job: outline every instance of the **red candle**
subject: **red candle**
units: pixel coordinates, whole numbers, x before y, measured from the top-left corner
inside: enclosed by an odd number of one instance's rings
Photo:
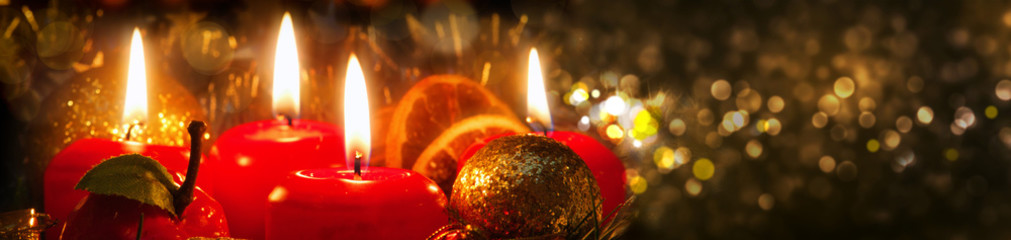
[[[338,127],[332,124],[305,120],[291,119],[298,116],[299,104],[299,68],[295,37],[290,15],[286,13],[283,18],[278,39],[274,70],[273,87],[273,105],[275,113],[283,118],[244,124],[231,129],[222,134],[211,149],[210,156],[214,171],[210,178],[216,190],[213,195],[222,205],[229,220],[229,226],[233,236],[240,238],[264,239],[265,208],[268,194],[277,185],[292,171],[313,168],[325,168],[344,165],[341,163],[332,161],[333,157],[343,154],[343,140]]]
[[[591,137],[576,132],[556,131],[547,130],[552,126],[539,60],[536,49],[532,49],[530,56],[528,68],[528,115],[527,122],[544,131],[533,133],[542,134],[554,139],[568,146],[583,159],[592,173],[600,189],[603,200],[602,207],[602,216],[608,216],[605,222],[610,220],[609,216],[620,204],[624,203],[627,197],[625,186],[626,186],[625,168],[620,159],[616,156],[605,146]],[[506,135],[491,137],[471,146],[461,154],[458,163],[458,173],[467,160],[482,147],[492,140]]]
[[[132,141],[119,141],[89,138],[75,141],[56,155],[49,164],[44,174],[44,205],[46,212],[56,219],[64,220],[77,204],[87,195],[86,191],[75,189],[76,183],[83,177],[85,173],[95,165],[106,159],[128,153],[138,153],[156,159],[172,173],[182,173],[186,171],[189,157],[189,150],[183,147],[177,147],[157,145],[150,145]],[[123,123],[130,123],[125,130],[127,138],[142,130],[143,126],[139,125],[147,120],[147,90],[143,44],[139,30],[135,29],[133,33],[128,70],[126,99],[124,106]],[[202,170],[199,176],[203,178],[206,174]],[[55,236],[59,234],[49,234]]]
[[[424,239],[449,221],[444,209],[448,200],[434,182],[410,170],[387,168],[367,168],[370,153],[371,139],[367,90],[361,67],[356,57],[351,55],[345,80],[344,112],[345,134],[345,161],[353,169],[319,169],[298,171],[290,175],[286,181],[274,189],[269,198],[267,224],[267,239]]]
[[[374,167],[363,171],[358,180],[352,170],[331,168],[298,171],[292,174],[271,193],[268,205],[267,230],[267,239],[424,239],[442,226],[447,224],[449,219],[444,210],[448,200],[434,182],[415,172],[409,170],[390,168]]]
[[[229,226],[234,236],[244,238],[263,239],[265,214],[264,209],[268,195],[273,187],[280,183],[288,173],[301,169],[330,167],[342,165],[332,161],[332,157],[343,154],[343,142],[335,125],[305,120],[293,120],[291,127],[285,121],[267,120],[240,125],[227,131],[217,140],[210,153],[211,161],[214,171],[209,178],[216,190],[213,195],[222,205],[229,220]]]

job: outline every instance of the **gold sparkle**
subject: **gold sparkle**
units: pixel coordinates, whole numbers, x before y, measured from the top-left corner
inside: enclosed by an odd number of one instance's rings
[[[782,97],[778,96],[779,95],[774,95],[768,99],[767,106],[770,112],[777,113],[781,112],[785,107],[785,103]]]

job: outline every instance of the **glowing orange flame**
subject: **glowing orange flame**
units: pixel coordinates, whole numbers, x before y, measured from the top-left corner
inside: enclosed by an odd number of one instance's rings
[[[546,129],[533,129],[536,130],[551,130],[552,124],[550,113],[548,106],[542,71],[538,53],[536,49],[532,49],[529,56],[528,71],[527,102],[527,116],[526,121],[531,124],[536,123],[541,125]]]
[[[275,115],[282,115],[293,118],[298,117],[300,108],[299,104],[300,94],[299,87],[300,79],[297,47],[296,46],[295,35],[290,14],[286,12],[282,20],[278,37],[274,62],[273,85],[273,108]]]
[[[356,156],[361,158],[361,166],[363,170],[367,168],[371,151],[370,114],[368,97],[363,70],[356,56],[352,54],[349,60],[345,81],[344,104],[345,142],[346,159],[346,163],[349,168],[353,168],[354,161]]]
[[[134,124],[146,122],[148,116],[147,95],[146,64],[144,53],[143,44],[139,29],[135,28],[133,32],[131,43],[127,81],[126,95],[124,104],[123,121],[124,124]]]

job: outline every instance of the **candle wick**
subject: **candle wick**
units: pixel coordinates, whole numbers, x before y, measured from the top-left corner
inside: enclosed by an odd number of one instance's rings
[[[289,127],[293,126],[293,120],[289,115],[285,114],[280,114],[276,117],[280,120],[286,121],[286,122]]]
[[[132,122],[134,123],[129,124],[129,125],[126,132],[125,139],[125,140],[130,142],[133,131],[133,129],[139,126],[143,125],[143,124],[137,121]]]
[[[547,136],[548,131],[549,131],[546,125],[538,121],[534,121],[531,117],[526,117],[526,121],[529,127],[535,131],[540,131],[545,136]]]
[[[354,168],[354,173],[356,177],[356,178],[360,178],[361,174],[361,165],[362,155],[360,152],[356,151],[355,153]]]

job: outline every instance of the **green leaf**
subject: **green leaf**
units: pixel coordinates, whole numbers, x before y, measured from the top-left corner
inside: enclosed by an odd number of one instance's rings
[[[171,175],[164,166],[155,160],[138,154],[126,154],[103,161],[87,172],[78,183],[75,188],[96,194],[115,195],[121,196],[161,208],[175,215],[175,211],[173,203],[173,194],[178,188]]]

